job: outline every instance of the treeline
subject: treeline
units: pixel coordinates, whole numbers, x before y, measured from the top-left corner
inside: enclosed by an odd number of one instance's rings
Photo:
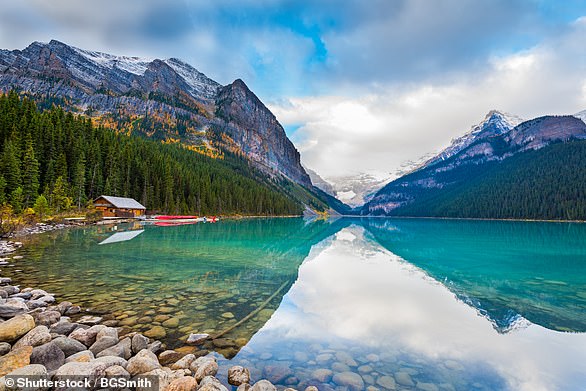
[[[88,118],[74,115],[56,107],[40,112],[31,99],[21,97],[14,92],[0,96],[0,204],[10,204],[17,213],[29,208],[58,212],[76,207],[82,208],[102,194],[135,198],[152,211],[167,213],[283,215],[302,213],[302,209],[299,203],[278,191],[278,185],[261,174],[242,159],[228,154],[224,159],[213,159],[186,149],[177,144],[166,144],[141,138],[122,135],[106,128],[93,126]]]
[[[394,211],[394,215],[452,217],[462,218],[537,219],[586,220],[586,141],[574,141],[566,143],[557,143],[539,150],[522,153],[504,160],[470,168],[465,172],[460,172],[460,182],[418,197],[415,202]]]

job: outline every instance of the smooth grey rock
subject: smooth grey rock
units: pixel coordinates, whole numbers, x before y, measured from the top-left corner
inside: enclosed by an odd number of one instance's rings
[[[58,311],[63,315],[65,315],[66,311],[72,307],[74,305],[70,302],[68,301],[64,301],[60,303],[57,306]]]
[[[19,293],[11,295],[12,297],[26,299],[24,300],[29,300],[32,296],[33,295],[29,292],[23,292]],[[1,292],[6,292],[4,291],[0,291],[0,295],[1,297]],[[7,292],[6,295],[8,295]],[[8,296],[4,297],[5,298]]]
[[[33,351],[30,357],[30,362],[33,364],[41,364],[45,366],[49,372],[57,369],[62,366],[65,362],[65,354],[53,341],[44,345],[33,348]]]
[[[9,298],[5,302],[0,304],[0,317],[9,318],[13,317],[17,315],[25,313],[29,311],[28,307],[25,303],[23,299],[15,298]]]
[[[42,345],[51,341],[51,336],[49,330],[46,326],[37,326],[17,341],[13,346],[13,348],[19,348],[25,346],[30,346],[34,347]]]
[[[76,329],[76,328],[80,326],[76,323],[71,323],[70,321],[62,319],[58,322],[52,325],[50,329],[50,332],[62,335],[68,335]]]
[[[132,351],[135,354],[139,352],[144,349],[148,348],[149,339],[141,334],[139,333],[133,336],[131,341]]]
[[[57,337],[52,342],[56,344],[64,353],[66,357],[68,357],[79,352],[83,351],[88,348],[80,342],[74,339],[67,337]]]
[[[66,310],[65,309],[64,315],[73,315],[77,314],[81,312],[81,307],[76,305],[72,306]]]
[[[154,341],[148,345],[148,349],[154,353],[156,354],[162,350],[163,349],[162,342],[160,341]]]
[[[96,357],[115,356],[121,357],[127,360],[132,356],[131,343],[131,338],[125,338],[117,344],[113,346],[102,351],[96,355]]]
[[[3,286],[5,287],[0,287],[0,290],[6,292],[7,295],[9,296],[17,294],[21,291],[20,290],[18,287],[14,286]],[[31,295],[32,297],[32,294]]]
[[[24,367],[19,368],[9,373],[8,375],[15,376],[47,376],[48,373],[46,368],[40,364],[31,364]]]
[[[107,336],[103,336],[105,337],[99,338],[97,339],[95,343],[91,345],[92,346],[88,349],[95,355],[96,355],[104,350],[113,346],[117,344],[119,341],[117,337]]]

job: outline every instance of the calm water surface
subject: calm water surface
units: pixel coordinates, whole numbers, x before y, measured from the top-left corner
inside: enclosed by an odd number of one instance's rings
[[[223,333],[252,312],[253,318],[200,348],[217,354],[223,376],[231,365],[240,364],[250,368],[255,381],[266,377],[280,387],[317,385],[325,389],[437,390],[586,390],[586,224],[380,219],[345,219],[311,222],[300,219],[259,219],[171,227],[139,226],[99,227],[56,232],[32,238],[14,267],[14,279],[24,285],[38,285],[109,319],[116,319],[127,331],[163,329],[166,345],[188,351],[182,344],[189,332]]]

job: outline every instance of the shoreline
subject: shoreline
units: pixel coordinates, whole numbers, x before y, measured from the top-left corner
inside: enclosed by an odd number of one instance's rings
[[[493,221],[516,222],[533,222],[556,223],[577,223],[581,224],[586,223],[586,220],[574,220],[532,219],[510,218],[503,219],[495,218],[484,218],[462,217],[444,217],[422,216],[384,216],[362,215],[340,215],[341,218],[348,218],[367,219],[371,218],[384,219],[410,219],[415,220],[419,219],[426,220],[450,220],[473,221]]]
[[[2,272],[0,279],[0,334],[0,389],[7,389],[7,380],[32,376],[49,381],[65,379],[69,376],[83,374],[92,379],[108,378],[127,382],[142,379],[158,379],[158,388],[135,387],[142,390],[178,391],[183,390],[228,391],[230,386],[238,387],[238,391],[277,391],[276,387],[264,378],[252,384],[249,370],[240,366],[229,367],[226,381],[222,382],[216,377],[219,367],[214,353],[199,347],[210,337],[205,334],[193,334],[192,342],[183,346],[191,348],[189,354],[183,349],[168,350],[163,342],[155,338],[150,338],[144,333],[126,330],[115,321],[109,320],[107,315],[99,315],[67,301],[58,301],[55,295],[37,287],[28,287],[21,289],[19,285],[14,285],[11,277]],[[17,262],[24,257],[13,254],[24,246],[21,242],[9,241],[14,244],[14,250],[10,253],[2,255],[1,262]],[[27,230],[23,236],[80,226],[63,224],[51,229]],[[307,386],[305,391],[318,391],[315,386]],[[287,391],[297,391],[291,387]]]

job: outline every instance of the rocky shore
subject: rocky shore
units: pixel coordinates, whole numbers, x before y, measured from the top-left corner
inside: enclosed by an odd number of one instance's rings
[[[22,243],[18,241],[12,240],[12,239],[29,235],[38,234],[51,231],[62,229],[69,227],[73,225],[76,226],[81,225],[78,223],[73,223],[65,224],[59,223],[55,224],[37,223],[36,225],[30,226],[25,227],[13,233],[8,240],[0,240],[0,256],[12,253],[22,247]]]
[[[133,380],[144,378],[158,378],[158,390],[177,391],[185,390],[212,391],[226,391],[233,386],[239,391],[277,391],[276,387],[266,379],[251,384],[250,370],[241,366],[231,366],[224,383],[217,378],[218,364],[215,357],[204,349],[190,353],[166,349],[161,341],[138,332],[130,332],[122,327],[116,327],[118,322],[85,313],[83,308],[67,301],[58,303],[54,295],[43,290],[30,287],[21,289],[18,285],[12,285],[12,278],[1,276],[0,281],[0,390],[21,389],[8,386],[7,380],[19,377],[59,380],[74,376],[82,376],[92,380],[94,384],[101,384],[96,381],[103,378]],[[10,254],[21,247],[22,243],[14,241],[2,241],[0,245],[0,254]],[[204,334],[193,334],[188,342],[192,346],[203,344],[208,336]],[[41,226],[30,228],[28,234],[63,228],[67,226]],[[1,258],[0,262],[6,265],[19,260],[19,255],[12,258]],[[304,391],[317,391],[316,387],[307,387]],[[139,387],[133,389],[140,390],[152,389]],[[290,387],[285,391],[295,391]]]

